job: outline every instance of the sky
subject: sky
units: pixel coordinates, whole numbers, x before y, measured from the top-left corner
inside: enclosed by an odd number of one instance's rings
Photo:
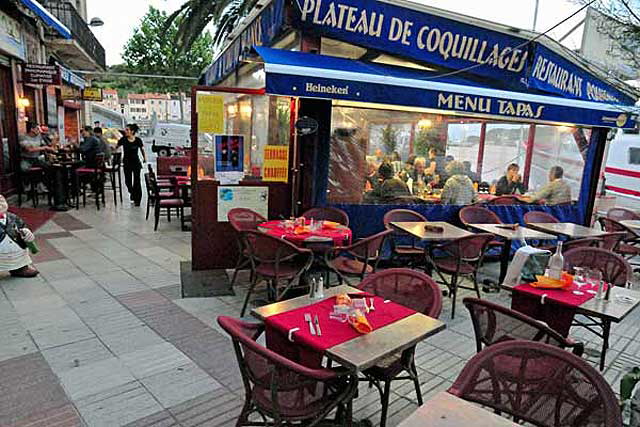
[[[106,50],[108,66],[122,62],[122,48],[131,35],[150,5],[169,13],[175,10],[182,4],[184,0],[87,0],[88,18],[99,17],[105,22],[105,26],[92,28],[94,33]],[[416,2],[520,28],[528,29],[532,28],[535,5],[535,0],[415,0]],[[539,0],[539,9],[537,30],[542,33],[581,7],[569,0]],[[557,39],[567,32],[583,18],[584,12],[570,20],[548,35]],[[580,48],[581,29],[566,40],[564,44],[573,49]]]

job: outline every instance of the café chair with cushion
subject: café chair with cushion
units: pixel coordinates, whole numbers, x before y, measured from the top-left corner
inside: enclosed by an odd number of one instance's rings
[[[280,301],[286,294],[299,280],[302,275],[311,267],[313,260],[313,255],[312,251],[297,246],[285,240],[255,230],[245,230],[240,235],[243,240],[242,246],[247,249],[252,272],[252,280],[243,305],[241,316],[244,316],[252,293],[257,285],[263,281],[267,282],[268,298],[270,302]],[[282,281],[287,282],[284,287],[279,286]]]
[[[162,199],[175,199],[180,198],[175,188],[171,189],[162,189],[157,183],[151,174],[145,172],[144,176],[145,186],[147,193],[146,218],[144,219],[148,220],[149,218],[150,210],[152,206],[155,206],[157,200]],[[158,190],[158,193],[155,192],[156,186]],[[154,187],[153,183],[154,181],[156,185]]]
[[[154,178],[149,176],[146,183],[149,187],[148,188],[152,197],[154,206],[154,231],[157,231],[160,217],[163,209],[166,211],[168,222],[171,222],[171,213],[173,209],[176,209],[178,218],[181,219],[184,217],[184,200],[178,197],[175,193],[167,194],[163,194],[157,184]]]
[[[475,298],[468,297],[463,299],[463,303],[470,313],[475,335],[477,349],[478,353],[485,347],[509,340],[525,340],[542,342],[562,348],[572,348],[572,352],[578,356],[582,355],[584,351],[584,345],[566,338],[542,322],[510,308],[487,301]]]
[[[330,271],[333,271],[338,277],[340,284],[344,282],[349,283],[347,276],[357,277],[361,280],[364,280],[365,275],[375,271],[381,255],[383,244],[386,239],[392,232],[390,229],[376,234],[359,240],[348,246],[340,246],[330,249],[325,252],[325,262]]]
[[[640,237],[634,230],[615,220],[610,218],[601,217],[599,221],[603,229],[608,233],[619,232],[624,232],[625,236],[616,248],[616,252],[623,256],[623,257],[629,261],[635,257],[640,255]],[[633,262],[634,267],[638,265]]]
[[[617,221],[628,220],[640,220],[640,215],[634,211],[630,209],[619,207],[615,207],[610,209],[607,213],[607,218]]]
[[[18,167],[18,206],[22,207],[22,197],[25,192],[27,193],[28,199],[31,199],[33,208],[37,208],[39,203],[39,198],[41,194],[39,191],[38,187],[45,183],[46,179],[46,174],[43,168],[34,166],[25,171]]]
[[[480,293],[477,278],[477,272],[482,263],[488,247],[494,236],[488,233],[480,233],[463,237],[426,248],[425,249],[425,255],[427,259],[440,278],[442,283],[448,288],[452,303],[451,318],[454,319],[458,289],[465,289],[474,290],[480,299]],[[471,280],[473,287],[463,286],[459,284],[465,277]],[[450,280],[445,279],[445,275],[450,275]]]
[[[347,213],[340,209],[331,207],[316,207],[308,210],[303,213],[302,216],[307,219],[322,220],[330,221],[338,223],[348,227],[349,225],[349,218]]]
[[[80,195],[82,195],[83,203],[83,207],[86,206],[86,201],[87,185],[88,183],[95,196],[97,210],[100,210],[100,200],[105,205],[105,199],[104,188],[106,172],[105,157],[104,153],[100,153],[96,155],[95,162],[96,162],[95,167],[82,167],[76,168],[74,172],[75,176],[76,200],[76,209],[79,209],[79,203]]]
[[[355,395],[357,383],[348,372],[342,369],[311,369],[290,360],[256,342],[265,327],[261,324],[244,322],[230,317],[220,316],[217,322],[231,337],[245,392],[245,401],[235,426],[289,426],[312,427],[317,426],[329,417],[332,412],[336,411],[335,420],[330,425],[350,425],[351,419],[350,402]]]
[[[123,202],[122,191],[122,179],[121,175],[122,157],[122,153],[118,152],[112,154],[110,162],[105,166],[105,171],[109,176],[109,182],[110,186],[105,189],[109,189],[113,191],[114,199],[114,205],[118,206],[117,205],[117,195],[119,191],[119,198],[121,203]]]
[[[368,276],[357,286],[361,290],[403,305],[432,318],[438,318],[442,308],[442,294],[438,285],[433,279],[424,273],[409,269],[397,268],[380,271]],[[418,374],[415,363],[415,345],[403,351],[392,355],[375,366],[364,371],[365,379],[377,387],[381,397],[382,409],[380,427],[385,427],[389,403],[391,381],[400,380],[409,380],[413,381],[419,406],[423,404],[422,396]]]
[[[383,222],[386,229],[394,231],[388,240],[390,244],[391,250],[390,262],[392,263],[396,260],[408,262],[408,265],[414,267],[418,265],[424,264],[424,249],[417,246],[416,239],[394,228],[391,224],[393,222],[427,222],[427,219],[419,213],[408,209],[393,209],[385,214],[383,218]],[[406,243],[411,242],[411,244]]]
[[[560,221],[553,215],[546,212],[538,211],[529,211],[524,214],[524,220],[525,224],[540,223],[559,223]]]
[[[234,285],[239,271],[250,266],[249,253],[249,248],[244,247],[245,240],[240,236],[244,231],[253,230],[257,230],[257,226],[262,223],[266,222],[266,218],[262,217],[260,214],[249,209],[241,208],[233,208],[228,213],[228,220],[233,229],[238,233],[237,242],[239,251],[238,254],[238,258],[230,286],[232,289]]]
[[[617,397],[602,375],[588,363],[579,357],[553,345],[533,341],[509,340],[488,347],[470,359],[447,392],[460,398],[491,408],[499,413],[509,415],[520,422],[541,427],[576,426],[622,427],[622,419]]]
[[[621,256],[611,251],[599,248],[591,247],[580,247],[569,250],[563,253],[565,270],[571,271],[573,267],[583,267],[600,270],[603,275],[603,280],[608,283],[618,286],[626,286],[632,275],[632,271],[628,262]]]

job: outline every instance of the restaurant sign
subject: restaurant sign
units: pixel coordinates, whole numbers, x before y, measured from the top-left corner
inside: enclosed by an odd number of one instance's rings
[[[90,87],[82,89],[82,99],[86,101],[91,101],[100,102],[103,100],[102,91],[100,88],[97,88]]]
[[[294,24],[304,29],[358,45],[455,69],[475,67],[471,72],[497,79],[505,79],[518,83],[521,78],[526,76],[526,66],[529,53],[525,46],[528,40],[442,17],[380,1],[364,2],[357,0],[330,1],[326,0],[296,0],[299,8],[297,19]]]
[[[58,67],[54,65],[39,64],[31,63],[22,64],[22,83],[44,85],[60,85],[61,82],[60,71]]]
[[[529,86],[538,89],[572,98],[581,99],[590,101],[617,104],[633,105],[635,101],[632,97],[623,93],[600,80],[596,79],[584,70],[572,64],[561,56],[538,44],[534,56],[529,79]]]
[[[61,87],[61,99],[64,100],[73,100],[73,101],[82,99],[82,95],[80,89],[76,87],[64,84]]]

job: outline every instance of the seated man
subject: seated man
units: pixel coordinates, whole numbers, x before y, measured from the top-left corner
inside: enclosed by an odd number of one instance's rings
[[[497,196],[508,195],[512,195],[518,193],[523,195],[526,191],[522,179],[519,173],[519,164],[513,163],[508,166],[506,174],[499,179],[496,185],[496,189],[495,194]]]
[[[31,266],[32,262],[26,248],[28,243],[34,242],[35,238],[32,232],[27,228],[25,223],[20,217],[8,212],[8,205],[4,196],[0,195],[0,271],[8,271],[13,277],[33,277],[38,275],[38,271]]]
[[[473,183],[469,177],[465,173],[464,165],[461,162],[453,160],[447,166],[447,175],[451,177],[447,179],[441,194],[441,204],[460,205],[468,205],[474,203],[477,198],[477,194],[474,188]]]
[[[102,149],[100,140],[93,134],[93,129],[89,126],[85,126],[82,131],[83,140],[80,144],[79,149],[80,153],[83,155],[86,167],[92,168],[96,167],[96,157],[98,154],[103,152]]]
[[[44,157],[44,154],[48,152],[56,152],[55,148],[45,144],[41,134],[40,128],[35,122],[27,122],[26,127],[27,133],[19,138],[19,143],[21,150],[21,162],[20,166],[23,171],[27,171],[32,167],[43,167],[45,168],[49,166]]]
[[[559,166],[554,166],[550,169],[549,176],[549,182],[533,196],[528,198],[527,201],[534,203],[543,200],[549,205],[553,205],[571,203],[571,189],[567,182],[563,178],[563,169]]]
[[[369,198],[382,203],[390,201],[398,197],[409,196],[411,195],[407,186],[401,179],[395,177],[393,167],[390,163],[382,163],[377,171],[382,180],[381,184],[376,188],[369,192]]]

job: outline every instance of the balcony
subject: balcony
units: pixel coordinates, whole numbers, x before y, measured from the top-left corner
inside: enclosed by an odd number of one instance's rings
[[[87,24],[73,6],[68,1],[53,0],[43,1],[43,6],[56,17],[71,31],[72,39],[68,40],[62,38],[53,30],[47,28],[47,43],[67,66],[87,70],[102,70],[106,69],[105,51],[103,47],[94,35]]]

